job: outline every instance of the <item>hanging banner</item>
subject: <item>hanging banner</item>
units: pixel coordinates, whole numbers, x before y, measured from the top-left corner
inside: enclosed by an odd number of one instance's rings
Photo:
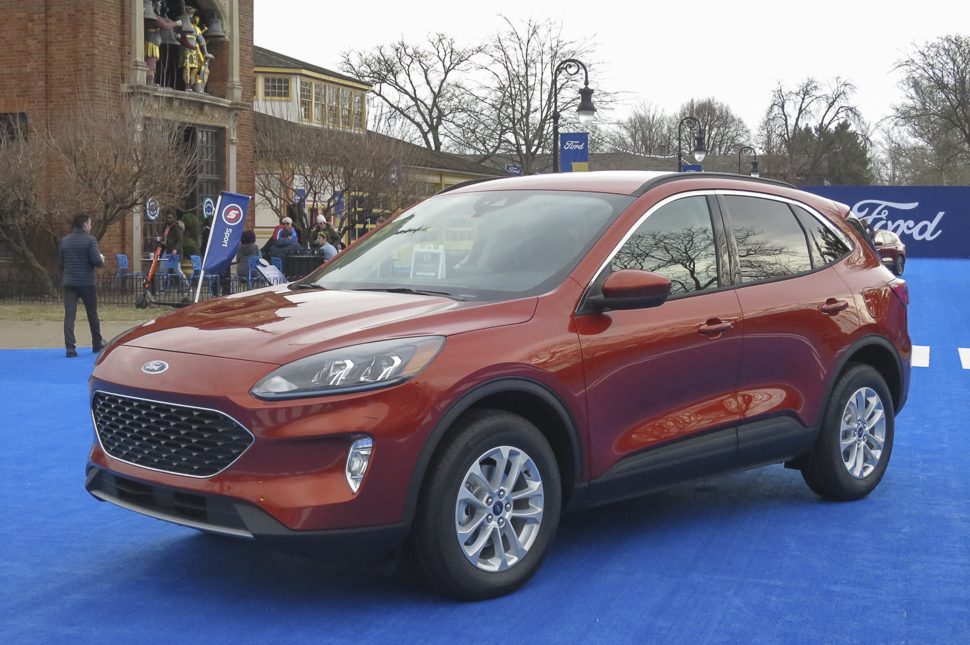
[[[581,133],[560,133],[560,154],[559,158],[560,172],[583,172],[589,170],[589,132]]]
[[[970,186],[807,186],[802,189],[849,205],[856,216],[866,221],[875,229],[887,229],[897,234],[906,245],[908,257],[937,257],[970,258]]]
[[[215,208],[216,216],[213,221],[203,261],[203,272],[219,274],[225,271],[234,258],[240,242],[251,197],[223,191]]]

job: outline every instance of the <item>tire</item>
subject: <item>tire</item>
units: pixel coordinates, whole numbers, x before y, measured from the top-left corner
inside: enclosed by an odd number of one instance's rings
[[[824,416],[817,441],[802,470],[803,477],[810,488],[822,498],[837,501],[848,501],[863,498],[873,491],[882,479],[888,465],[892,451],[894,432],[894,415],[893,402],[883,377],[869,365],[853,364],[841,375],[833,391]],[[863,419],[855,412],[861,408],[868,412]]]
[[[893,273],[897,276],[901,276],[904,272],[906,259],[904,255],[898,255],[897,259],[893,269]]]
[[[464,600],[479,600],[507,594],[523,585],[538,569],[557,530],[561,509],[561,487],[558,465],[549,443],[533,424],[521,417],[505,411],[483,410],[473,412],[463,417],[455,434],[443,445],[431,466],[421,493],[411,539],[411,550],[418,568],[440,593]],[[504,471],[504,480],[490,475]]]

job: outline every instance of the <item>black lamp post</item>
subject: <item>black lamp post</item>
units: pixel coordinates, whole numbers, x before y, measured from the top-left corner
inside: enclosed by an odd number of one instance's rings
[[[758,163],[756,151],[755,149],[749,146],[743,146],[739,149],[738,156],[738,174],[741,174],[741,157],[743,153],[748,152],[752,154],[753,158],[751,164],[751,169],[750,176],[759,177],[760,175],[758,168]]]
[[[558,89],[557,80],[560,73],[564,72],[573,77],[582,70],[584,77],[584,87],[579,90],[580,96],[580,103],[577,109],[578,116],[581,124],[588,127],[595,115],[596,110],[591,98],[594,91],[589,88],[587,68],[580,60],[570,58],[562,61],[554,69],[552,86],[553,98],[553,111],[552,115],[553,125],[553,172],[559,172],[559,124],[560,114],[558,110]]]
[[[695,147],[692,153],[697,162],[701,163],[705,157],[707,151],[705,143],[705,130],[701,125],[698,119],[692,116],[686,116],[679,122],[678,127],[677,147],[678,149],[678,172],[683,172],[682,131],[684,123],[690,123],[692,127],[697,127],[698,133],[695,139]]]

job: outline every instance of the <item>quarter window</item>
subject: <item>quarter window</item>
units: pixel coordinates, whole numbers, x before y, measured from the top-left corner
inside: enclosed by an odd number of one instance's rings
[[[719,287],[717,254],[711,217],[706,198],[701,196],[683,198],[667,204],[650,214],[623,246],[612,261],[612,271],[632,269],[649,271],[663,275],[671,281],[671,294],[683,294]]]
[[[812,270],[812,264],[805,233],[786,203],[778,201],[753,197],[729,195],[722,198],[732,224],[739,257],[739,265],[742,284],[794,275]]]
[[[798,206],[792,206],[802,226],[808,235],[810,249],[813,265],[817,268],[831,264],[845,255],[850,250],[840,237],[807,210]]]

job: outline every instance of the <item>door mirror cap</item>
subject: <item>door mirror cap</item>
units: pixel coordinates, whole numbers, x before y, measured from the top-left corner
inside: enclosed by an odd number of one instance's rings
[[[639,270],[621,270],[613,273],[607,278],[602,287],[602,295],[593,296],[589,298],[589,305],[594,311],[640,309],[658,306],[664,302],[670,294],[671,286],[670,280],[664,276],[651,272]]]

